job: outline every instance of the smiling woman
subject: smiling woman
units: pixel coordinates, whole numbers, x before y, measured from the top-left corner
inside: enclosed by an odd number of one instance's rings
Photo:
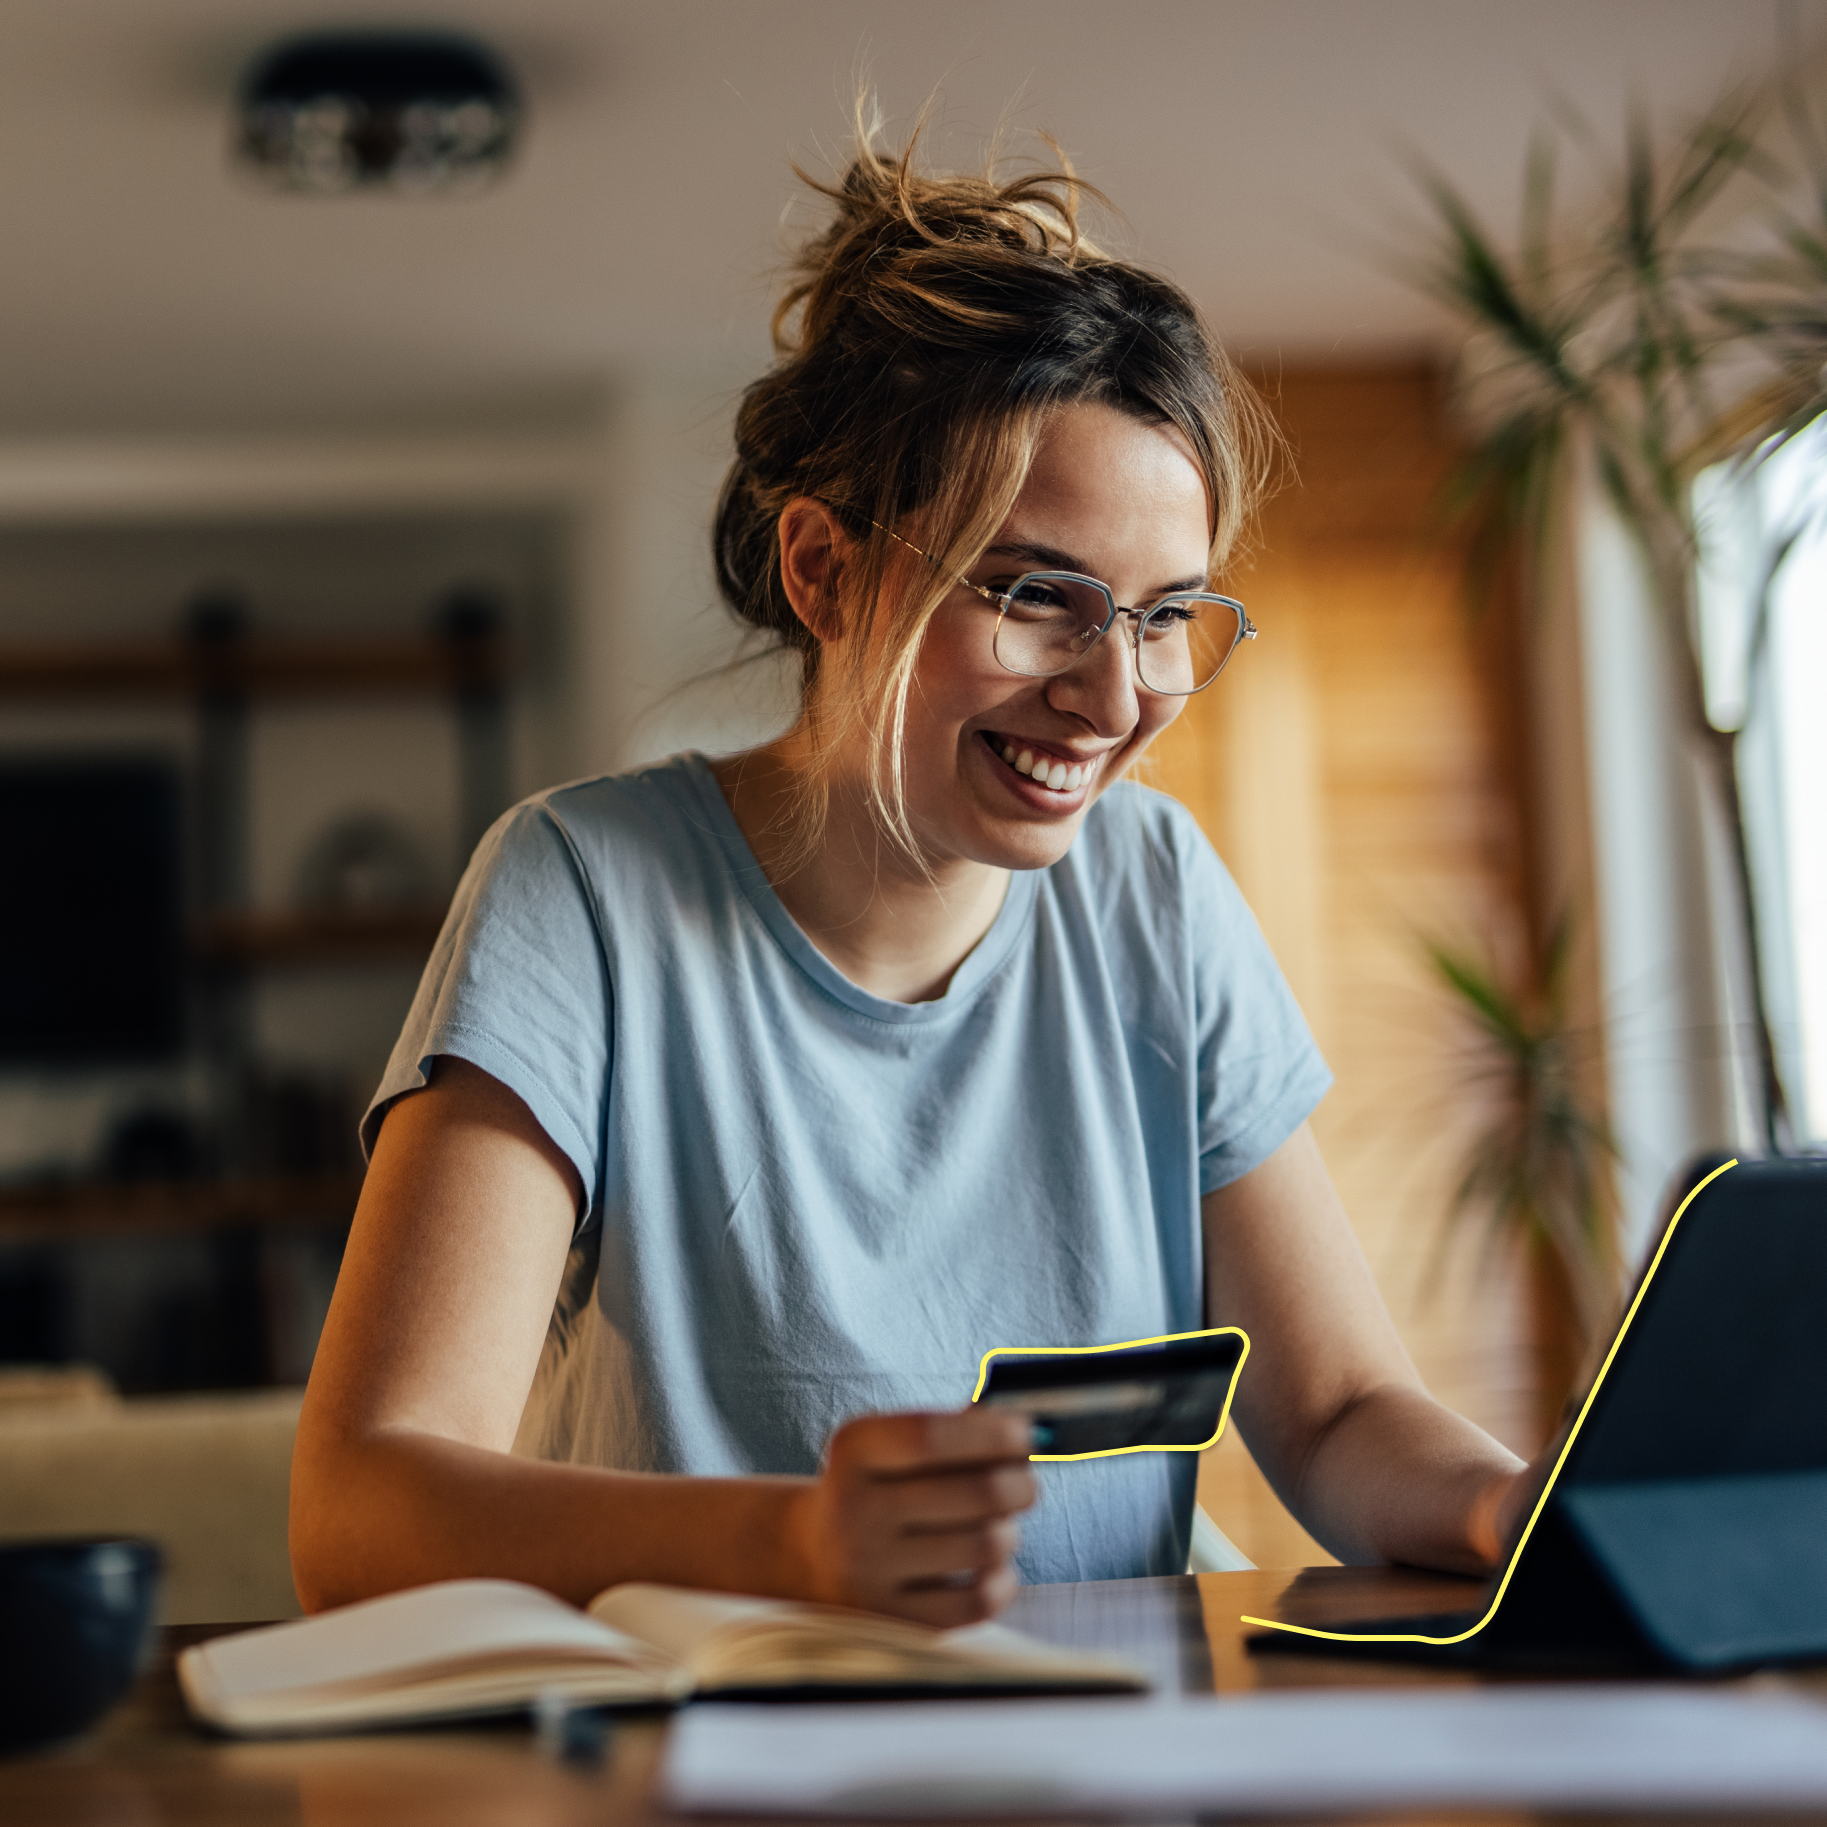
[[[779,741],[712,762],[700,756],[540,793],[500,821],[476,853],[363,1131],[373,1158],[302,1419],[293,1482],[293,1563],[307,1607],[466,1573],[519,1577],[580,1600],[621,1578],[783,1593],[955,1624],[996,1611],[1017,1582],[1180,1572],[1188,1561],[1193,1456],[1146,1453],[1032,1467],[1019,1420],[965,1404],[982,1353],[1013,1338],[1069,1349],[1234,1325],[1254,1342],[1233,1412],[1257,1460],[1305,1524],[1342,1558],[1482,1567],[1524,1488],[1515,1459],[1427,1396],[1391,1327],[1304,1123],[1329,1078],[1248,908],[1183,809],[1120,778],[1249,630],[1240,606],[1212,591],[1255,493],[1263,441],[1256,410],[1181,293],[1083,239],[1071,174],[937,179],[864,150],[780,308],[781,360],[746,395],[715,531],[721,585],[736,613],[801,656],[803,714]]]
[[[905,597],[941,592],[926,617],[892,716],[855,715],[856,673],[895,679],[881,662],[813,667],[806,720],[780,744],[718,765],[718,776],[794,919],[852,980],[901,1001],[942,995],[951,972],[987,930],[1003,899],[1004,871],[1047,868],[1064,856],[1091,805],[1177,713],[1185,697],[1150,691],[1138,678],[1135,648],[1120,637],[1101,639],[1114,614],[1071,641],[1059,667],[1042,677],[1011,670],[1002,636],[1008,618],[983,599],[1026,578],[1039,554],[1056,570],[1098,570],[1126,600],[1154,604],[1203,581],[1208,560],[1208,494],[1182,434],[1099,403],[1061,405],[1039,434],[1013,507],[976,564],[952,584],[917,547],[891,562],[882,589]],[[782,587],[804,626],[828,628],[820,654],[843,645],[834,579],[856,558],[834,514],[822,502],[797,496],[782,509],[777,536]],[[887,909],[890,879],[912,892],[887,935],[869,912]],[[817,843],[806,842],[803,784],[810,775],[820,790]],[[899,740],[885,766],[878,732],[898,724]],[[957,921],[961,895],[976,902],[973,920]],[[895,634],[878,626],[872,638],[886,644]]]
[[[1084,571],[1082,497],[1096,485],[1081,466],[1057,459],[1018,524],[1005,525],[1063,408],[1103,407],[1137,487],[1110,491],[1133,539],[1141,516],[1180,513],[1177,589],[1202,590],[1225,562],[1260,493],[1269,443],[1266,417],[1186,298],[1159,277],[1106,257],[1080,230],[1080,202],[1091,193],[1067,172],[1040,172],[1015,180],[922,177],[909,154],[889,162],[865,145],[841,185],[825,192],[837,206],[831,227],[803,248],[773,323],[782,361],[748,391],[737,421],[737,455],[719,503],[716,542],[721,589],[738,616],[800,653],[807,690],[806,764],[798,768],[794,816],[799,844],[812,846],[822,818],[829,755],[866,732],[870,796],[877,819],[908,850],[916,848],[902,799],[907,763],[899,745],[917,656],[930,619],[950,596],[965,562],[1015,559],[1020,570]],[[786,512],[797,501],[824,512],[825,524],[796,574],[782,540],[805,529]],[[1142,429],[1174,448],[1178,463],[1134,443]]]

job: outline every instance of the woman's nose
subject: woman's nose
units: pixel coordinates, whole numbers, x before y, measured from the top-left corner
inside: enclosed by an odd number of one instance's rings
[[[1049,696],[1055,708],[1083,718],[1099,736],[1123,736],[1134,728],[1139,718],[1135,641],[1128,619],[1119,614],[1113,625],[1069,672],[1055,676]]]

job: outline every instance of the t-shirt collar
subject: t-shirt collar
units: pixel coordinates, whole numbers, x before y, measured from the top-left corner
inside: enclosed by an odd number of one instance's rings
[[[981,988],[1004,966],[1027,926],[1038,892],[1040,871],[1013,871],[1003,903],[989,930],[958,967],[944,995],[931,1001],[908,1004],[876,996],[852,982],[824,956],[796,923],[768,881],[704,754],[694,751],[678,758],[699,802],[700,810],[723,850],[733,876],[756,913],[786,955],[827,994],[851,1010],[880,1022],[902,1025],[952,1018],[970,1005]]]

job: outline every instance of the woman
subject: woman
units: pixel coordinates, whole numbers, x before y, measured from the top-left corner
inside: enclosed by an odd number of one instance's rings
[[[1235,1323],[1254,1341],[1233,1413],[1260,1465],[1308,1528],[1342,1558],[1482,1569],[1521,1493],[1516,1459],[1428,1397],[1398,1342],[1305,1124],[1329,1079],[1247,909],[1185,813],[1120,777],[1250,630],[1239,608],[1211,594],[1256,492],[1263,438],[1248,395],[1174,287],[1101,254],[1078,233],[1073,179],[930,179],[864,152],[775,318],[782,359],[745,397],[715,533],[721,588],[736,612],[802,657],[803,716],[779,741],[713,765],[698,757],[537,795],[491,831],[468,872],[364,1130],[373,1158],[302,1417],[293,1482],[293,1566],[309,1609],[446,1576],[514,1576],[578,1600],[630,1577],[802,1596],[953,1625],[994,1613],[1018,1582],[1183,1570],[1197,1461],[1155,1453],[1030,1468],[1022,1423],[960,1406],[989,1347],[1092,1344]]]

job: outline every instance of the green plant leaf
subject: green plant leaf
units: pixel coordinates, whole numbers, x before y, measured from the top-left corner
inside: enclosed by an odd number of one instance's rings
[[[1434,974],[1457,1004],[1473,1036],[1474,1054],[1465,1076],[1486,1098],[1486,1115],[1469,1142],[1423,1277],[1424,1292],[1436,1291],[1452,1242],[1470,1218],[1481,1218],[1480,1268],[1486,1270],[1505,1246],[1539,1244],[1559,1255],[1581,1305],[1582,1324],[1596,1325],[1609,1299],[1609,1258],[1606,1235],[1608,1171],[1617,1154],[1607,1126],[1582,1089],[1567,1020],[1571,923],[1563,914],[1550,926],[1532,970],[1521,983],[1508,981],[1492,960],[1438,940],[1424,939],[1421,945]]]

